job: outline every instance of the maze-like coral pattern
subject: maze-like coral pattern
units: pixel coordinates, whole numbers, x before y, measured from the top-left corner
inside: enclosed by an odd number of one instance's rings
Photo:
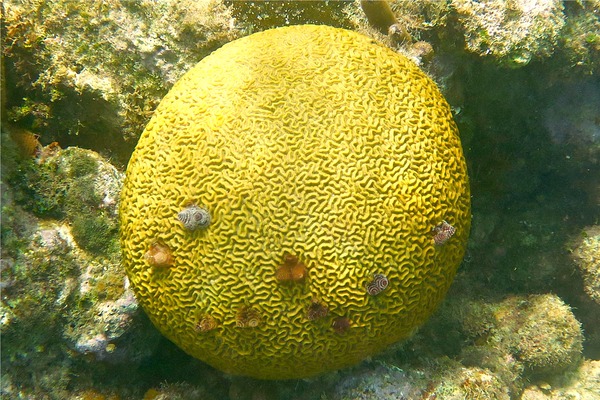
[[[138,298],[157,329],[187,352],[226,372],[270,379],[299,378],[350,365],[407,336],[431,314],[446,293],[464,253],[470,222],[470,204],[467,172],[458,135],[447,104],[433,82],[409,60],[357,33],[323,26],[295,26],[261,32],[227,44],[186,73],[163,100],[141,138],[129,164],[120,212],[125,267]],[[207,209],[212,216],[208,228],[190,231],[178,220],[177,214],[192,204]],[[170,268],[155,268],[144,258],[145,253],[157,241],[169,247],[174,261]],[[294,257],[306,268],[306,279],[281,281],[275,277],[285,258]],[[434,245],[434,228],[446,220],[457,232],[442,245]],[[377,273],[386,276],[389,285],[376,296],[368,295],[367,286]]]

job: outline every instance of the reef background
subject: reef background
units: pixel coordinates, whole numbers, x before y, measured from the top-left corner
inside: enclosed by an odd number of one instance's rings
[[[9,399],[420,399],[525,399],[600,398],[600,79],[600,1],[512,0],[390,1],[399,29],[390,32],[369,23],[358,1],[272,2],[110,0],[102,2],[11,0],[2,3],[2,150],[1,195],[2,204],[0,306],[2,397]],[[360,31],[411,57],[436,81],[453,108],[469,166],[473,204],[473,225],[467,255],[443,306],[414,337],[357,366],[309,380],[269,382],[227,376],[186,355],[156,332],[138,307],[121,269],[116,212],[124,169],[137,140],[158,102],[186,70],[225,42],[272,27],[307,23],[325,24]]]

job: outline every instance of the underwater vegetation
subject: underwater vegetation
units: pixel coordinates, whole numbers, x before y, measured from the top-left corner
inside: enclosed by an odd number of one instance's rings
[[[316,399],[533,399],[598,398],[600,375],[600,305],[598,301],[598,228],[600,219],[598,75],[600,58],[600,5],[599,1],[510,0],[465,1],[395,0],[388,3],[399,30],[385,30],[371,24],[359,1],[331,2],[261,2],[112,0],[95,4],[75,1],[8,0],[2,3],[2,162],[0,190],[2,211],[0,277],[1,398],[14,399]],[[473,220],[466,256],[445,299],[429,321],[407,339],[355,366],[305,380],[265,381],[226,375],[187,355],[157,332],[134,298],[122,264],[118,240],[117,206],[124,168],[139,137],[161,99],[187,70],[224,43],[270,28],[305,23],[323,24],[358,31],[410,58],[437,83],[451,107],[458,126],[470,177]],[[274,256],[269,277],[275,287],[296,294],[311,288],[313,262],[298,248]],[[329,305],[327,297],[310,295],[297,313],[302,321],[326,325],[339,340],[347,340],[357,323]],[[245,336],[269,323],[263,308],[242,302],[231,310],[231,322]],[[365,271],[360,284],[361,296],[373,302],[381,301],[395,285],[392,279],[381,293],[388,271]],[[187,233],[200,238],[219,223],[222,213],[195,199],[176,205],[172,228],[186,230],[175,214],[194,204],[209,211],[211,225]],[[190,328],[195,336],[216,335],[221,321],[211,313],[191,313]],[[168,275],[170,267],[156,267],[152,273]],[[154,242],[138,254],[143,259]]]

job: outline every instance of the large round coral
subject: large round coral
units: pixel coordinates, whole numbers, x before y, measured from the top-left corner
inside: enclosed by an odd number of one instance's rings
[[[357,33],[324,26],[295,26],[261,32],[226,44],[188,72],[163,100],[143,134],[129,163],[120,211],[125,266],[138,299],[159,330],[188,353],[226,372],[270,379],[303,377],[350,365],[411,334],[434,310],[448,289],[463,256],[470,225],[470,199],[467,172],[457,131],[447,104],[433,82],[409,60]],[[190,231],[178,218],[178,214],[193,205],[210,212],[210,225]],[[159,246],[172,258],[169,264],[152,263],[148,253]]]

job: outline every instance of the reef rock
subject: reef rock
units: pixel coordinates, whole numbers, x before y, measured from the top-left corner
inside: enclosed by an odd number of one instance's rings
[[[514,67],[518,67],[528,64],[531,60],[545,58],[551,55],[559,40],[559,33],[565,22],[562,2],[558,0],[487,0],[483,1],[469,0],[453,0],[452,4],[456,10],[463,30],[467,49],[472,52],[492,57],[502,64]]]
[[[551,294],[510,297],[500,303],[492,304],[484,304],[474,303],[464,311],[463,328],[477,345],[463,349],[463,356],[470,363],[477,365],[489,363],[492,370],[501,371],[512,380],[529,376],[548,376],[575,369],[581,361],[583,337],[581,326],[569,307],[557,296]]]
[[[596,225],[585,229],[582,233],[582,237],[576,246],[572,254],[582,274],[584,283],[584,289],[591,299],[600,305],[600,226]]]
[[[600,400],[600,361],[594,360],[585,360],[577,370],[563,377],[561,380],[567,383],[562,386],[548,383],[547,382],[541,383],[527,387],[523,392],[520,398],[522,400],[559,400],[570,399],[593,400]]]
[[[115,156],[126,158],[134,143],[128,145],[124,140],[135,140],[148,120],[152,111],[169,88],[181,75],[199,60],[223,44],[239,36],[240,32],[234,26],[230,11],[220,0],[186,1],[169,0],[132,2],[112,1],[94,3],[63,1],[11,1],[4,2],[3,19],[4,34],[2,40],[8,90],[7,106],[9,119],[17,123],[25,119],[33,121],[31,126],[43,132],[42,142],[47,143],[57,139],[63,146],[72,145],[85,146],[104,151],[110,149]],[[19,89],[21,95],[12,96]]]
[[[72,375],[80,373],[72,370],[75,360],[137,363],[149,355],[160,336],[153,329],[132,329],[147,324],[139,309],[121,265],[120,251],[117,245],[116,211],[123,175],[95,152],[76,148],[62,150],[54,146],[42,149],[38,158],[22,160],[16,165],[10,163],[11,153],[7,145],[2,175],[11,185],[2,182],[2,297],[0,303],[0,326],[2,333],[2,368],[3,382],[16,383],[26,388],[26,393],[52,393],[62,399]]]

